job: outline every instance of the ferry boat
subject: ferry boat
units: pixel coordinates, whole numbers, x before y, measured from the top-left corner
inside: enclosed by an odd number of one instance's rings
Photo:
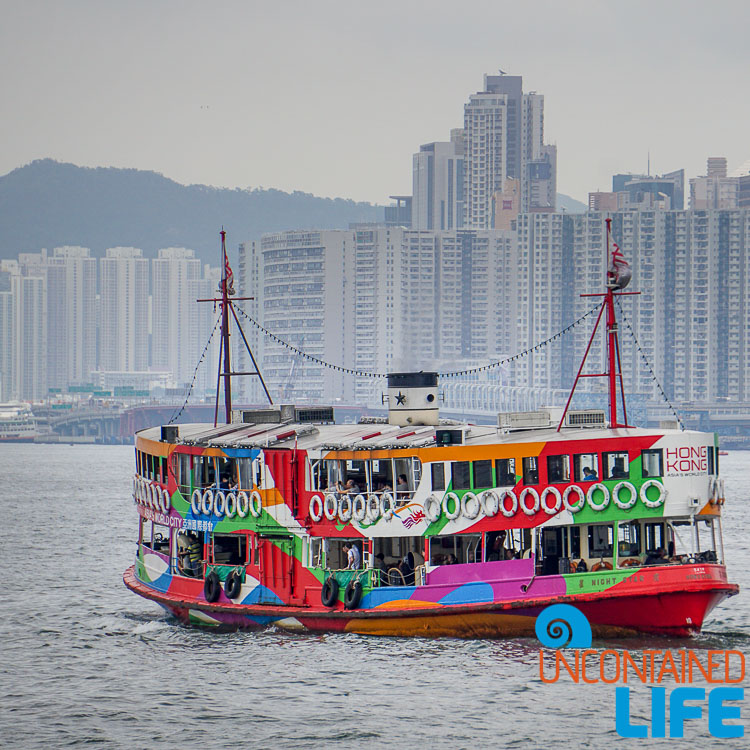
[[[571,603],[587,617],[595,635],[661,634],[684,637],[699,632],[710,611],[739,588],[727,580],[721,524],[724,493],[716,434],[676,429],[644,429],[628,425],[624,402],[618,411],[617,385],[622,386],[613,300],[625,287],[611,271],[596,327],[606,311],[610,411],[553,409],[499,415],[497,425],[462,424],[438,417],[438,373],[394,373],[388,376],[388,419],[335,425],[333,409],[286,405],[235,411],[225,399],[226,424],[170,424],[141,431],[136,435],[133,495],[139,520],[137,556],[123,578],[129,589],[157,603],[185,623],[235,629],[277,627],[299,631],[332,631],[394,636],[495,637],[533,635],[536,617],[548,604]],[[218,301],[224,313],[223,333],[232,304],[224,280]],[[227,337],[223,350],[226,397],[230,374]]]
[[[33,442],[37,436],[41,435],[36,418],[33,413],[29,404],[21,402],[0,403],[0,442]]]

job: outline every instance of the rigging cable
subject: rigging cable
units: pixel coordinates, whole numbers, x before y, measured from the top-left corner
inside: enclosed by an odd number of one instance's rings
[[[221,317],[218,317],[216,322],[195,368],[189,388],[184,402],[177,412],[176,411],[170,419],[167,424],[171,424],[181,416],[186,407],[196,381],[198,370],[204,360],[212,339],[221,322]]]
[[[603,303],[599,303],[576,320],[550,337],[527,349],[514,355],[486,365],[459,371],[453,371],[437,374],[442,378],[449,378],[467,375],[492,369],[522,358],[539,350],[551,343],[582,323],[600,308]],[[352,369],[330,363],[308,354],[280,338],[264,327],[239,308],[238,312],[267,337],[305,359],[321,366],[340,372],[360,377],[371,378],[386,378],[387,374]]]
[[[615,297],[615,301],[620,311],[621,320],[624,322],[646,366],[662,397],[668,406],[680,426],[681,431],[685,431],[685,425],[662,387],[637,338],[633,329],[626,316],[619,300]]]

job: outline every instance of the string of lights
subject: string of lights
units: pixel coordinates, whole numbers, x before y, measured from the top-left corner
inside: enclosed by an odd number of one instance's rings
[[[468,375],[493,369],[520,359],[538,351],[583,323],[586,319],[599,310],[603,303],[599,303],[572,323],[543,341],[527,349],[512,356],[486,365],[464,370],[438,373],[441,378],[451,378]],[[267,337],[301,357],[321,366],[335,371],[366,378],[386,378],[388,374],[356,370],[332,364],[308,354],[280,338],[257,322],[241,309],[237,308],[238,312]]]
[[[171,424],[181,416],[187,405],[194,386],[196,381],[198,370],[204,360],[207,353],[213,337],[221,322],[221,317],[218,317],[216,322],[203,350],[195,369],[184,402],[177,412],[172,416],[167,424]]]
[[[685,431],[685,425],[662,387],[635,334],[634,330],[626,316],[619,300],[615,297],[615,301],[620,311],[620,318],[625,324],[648,371],[656,385],[663,399],[671,411],[679,425],[681,430]]]

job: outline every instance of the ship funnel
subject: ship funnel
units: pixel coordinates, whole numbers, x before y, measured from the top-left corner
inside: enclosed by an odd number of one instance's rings
[[[389,424],[401,426],[430,425],[439,425],[438,390],[438,376],[436,372],[419,372],[417,373],[388,373],[388,390],[387,395]]]

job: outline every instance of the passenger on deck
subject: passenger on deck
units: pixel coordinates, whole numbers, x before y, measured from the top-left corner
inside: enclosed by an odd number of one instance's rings
[[[414,555],[410,550],[404,557],[400,563],[399,567],[403,575],[406,585],[414,585]]]
[[[583,572],[588,572],[588,566],[586,562],[582,557],[576,565],[575,573],[576,572],[578,573]]]
[[[189,562],[189,548],[190,540],[187,534],[180,532],[177,535],[177,564],[178,572],[183,575],[188,575]]]
[[[347,569],[358,570],[361,564],[361,556],[358,548],[355,544],[347,543],[341,548],[347,553]]]
[[[593,469],[587,466],[583,470],[583,481],[597,481],[597,476]]]
[[[373,567],[375,570],[386,571],[386,566],[384,560],[384,555],[381,551],[374,556],[373,561]]]
[[[457,558],[456,558],[455,554],[449,554],[446,563],[450,565],[459,563]]]
[[[405,474],[398,475],[396,488],[397,494],[398,499],[403,500],[408,499],[409,495],[409,489],[407,479]]]
[[[356,495],[360,493],[360,488],[353,479],[348,479],[344,485],[340,485],[339,490],[340,493],[345,494]]]
[[[492,547],[487,557],[487,561],[501,561],[506,559],[506,552],[505,548],[506,530],[501,530],[492,542]]]

